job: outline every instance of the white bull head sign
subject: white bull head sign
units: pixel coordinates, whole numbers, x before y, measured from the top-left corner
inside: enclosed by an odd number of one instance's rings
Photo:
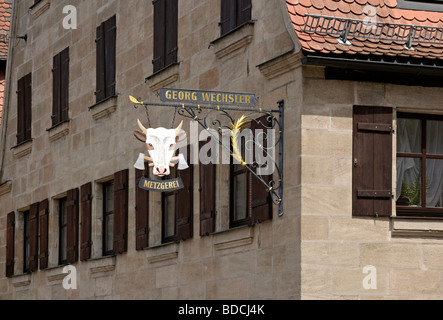
[[[178,170],[184,170],[189,167],[183,155],[174,156],[176,149],[176,144],[186,139],[186,133],[182,130],[183,120],[176,129],[156,128],[145,128],[141,122],[137,120],[139,130],[134,131],[135,137],[146,144],[149,156],[147,156],[143,153],[140,153],[139,157],[134,167],[140,170],[145,170],[145,161],[149,161],[149,167],[153,167],[153,175],[159,177],[165,177],[171,174],[170,168],[175,166],[178,161]],[[180,189],[182,182],[178,179],[166,181],[151,181],[143,178],[140,182],[140,187],[150,190],[159,191],[168,191]]]

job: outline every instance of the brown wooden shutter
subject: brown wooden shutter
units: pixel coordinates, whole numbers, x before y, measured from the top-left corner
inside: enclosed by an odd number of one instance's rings
[[[39,203],[34,203],[36,204],[31,205],[29,216],[29,244],[30,248],[29,257],[29,271],[32,272],[36,271],[38,268],[38,230],[39,208]]]
[[[53,59],[53,67],[52,71],[53,75],[53,99],[52,122],[52,126],[54,126],[61,122],[60,102],[61,86],[61,62],[60,64],[61,59],[61,55],[57,54]]]
[[[60,53],[60,73],[61,71],[60,78],[61,83],[60,86],[60,107],[61,117],[60,121],[67,121],[69,118],[69,73],[69,47]]]
[[[113,244],[114,254],[119,254],[127,251],[127,243],[128,221],[128,188],[129,170],[128,169],[115,173],[114,178],[114,242]]]
[[[166,29],[165,54],[166,52],[165,61],[165,66],[168,66],[177,62],[178,42],[178,0],[167,0],[166,9]]]
[[[238,0],[238,4],[237,21],[237,26],[239,26],[246,23],[251,20],[251,11],[252,7],[251,0]]]
[[[221,34],[222,36],[226,34],[230,31],[235,28],[235,16],[236,4],[236,0],[221,0],[221,17],[220,22]]]
[[[6,248],[6,277],[12,277],[14,274],[14,266],[15,244],[15,214],[16,213],[12,212],[8,214],[7,219],[7,225]]]
[[[153,62],[153,71],[154,73],[162,69],[165,65],[165,52],[166,48],[165,44],[166,26],[166,0],[153,0],[154,10],[154,39]]]
[[[67,263],[74,263],[78,261],[78,247],[79,213],[79,192],[77,188],[72,190],[68,191],[66,206],[67,212]]]
[[[31,132],[32,128],[32,75],[30,72],[29,74],[25,76],[25,130],[25,141],[30,140],[31,140],[32,136]]]
[[[149,233],[149,191],[141,189],[138,186],[140,179],[144,176],[148,176],[149,173],[147,168],[145,171],[135,169],[135,187],[136,205],[135,209],[136,219],[136,250],[141,250],[148,247]]]
[[[95,94],[97,103],[105,99],[106,98],[105,77],[105,45],[104,28],[104,24],[102,24],[97,28],[96,47],[96,90]]]
[[[193,237],[193,232],[193,176],[193,167],[191,164],[187,170],[179,171],[179,175],[183,181],[184,188],[177,191],[176,196],[176,220],[177,240],[185,240]]]
[[[205,164],[200,163],[199,167],[200,183],[199,191],[200,193],[200,236],[209,235],[215,231],[215,224],[216,202],[216,166],[213,160],[213,163]],[[200,150],[204,144],[205,145],[209,141],[200,141]],[[208,154],[209,157],[212,158],[213,154]],[[213,139],[207,139],[210,140],[213,142]]]
[[[251,177],[250,206],[251,204],[252,217],[253,223],[260,222],[267,220],[272,219],[272,200],[270,195],[267,191],[267,187],[256,177],[250,173]],[[259,122],[251,121],[251,129],[255,138],[255,130],[262,129],[266,134],[266,127],[271,127],[271,124],[268,120],[269,115],[266,115],[256,120]],[[272,175],[268,175],[266,176],[262,176],[262,179],[268,184],[272,179]],[[266,139],[264,139],[264,147],[267,147]],[[255,160],[255,149],[254,152],[254,162]],[[259,148],[256,145],[255,148]]]
[[[392,138],[393,129],[392,125],[393,115],[392,108],[378,107],[354,106],[353,151],[353,216],[390,216],[392,212],[392,149],[393,145]]]
[[[19,144],[25,141],[25,87],[24,83],[25,80],[26,79],[22,78],[18,80],[17,85],[17,140],[17,144]]]
[[[39,256],[40,264],[40,270],[44,270],[44,269],[48,268],[49,248],[48,230],[49,224],[49,200],[45,200],[39,203],[39,218],[40,240],[40,252]]]
[[[105,98],[107,98],[115,95],[116,92],[115,88],[116,82],[116,16],[111,17],[111,18],[104,22],[105,56]]]
[[[92,236],[92,183],[87,183],[81,187],[81,235],[80,256],[80,260],[83,261],[87,260],[91,258]]]

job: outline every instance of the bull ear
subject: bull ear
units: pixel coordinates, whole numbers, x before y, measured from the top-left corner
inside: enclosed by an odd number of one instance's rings
[[[146,142],[146,135],[140,131],[136,130],[134,132],[134,136],[140,141],[144,143]]]
[[[186,132],[184,130],[180,129],[181,130],[177,133],[176,138],[176,143],[180,142],[184,140],[186,140],[187,136]]]

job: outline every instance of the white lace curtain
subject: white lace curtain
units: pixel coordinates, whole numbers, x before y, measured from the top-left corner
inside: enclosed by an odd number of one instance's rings
[[[398,137],[397,144],[397,150],[401,153],[421,153],[422,143],[422,129],[421,120],[411,119],[398,119],[397,124],[398,124],[397,133]],[[426,166],[426,207],[443,207],[443,159],[427,159]],[[397,191],[396,189],[397,200],[400,198],[404,182],[411,188],[417,181],[420,182],[421,172],[421,160],[418,158],[405,158],[397,157]],[[434,154],[443,155],[443,121],[427,121],[427,154]]]

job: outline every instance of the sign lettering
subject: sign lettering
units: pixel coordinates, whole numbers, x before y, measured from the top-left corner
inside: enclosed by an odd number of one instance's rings
[[[161,101],[166,102],[187,103],[202,104],[225,105],[246,106],[251,107],[255,107],[257,100],[255,94],[239,93],[222,92],[204,91],[199,91],[175,89],[170,89],[164,88],[160,90],[160,95]]]
[[[139,184],[139,188],[150,191],[163,192],[167,192],[179,190],[185,187],[181,178],[171,179],[173,180],[158,181],[152,180],[142,177],[140,180]]]

